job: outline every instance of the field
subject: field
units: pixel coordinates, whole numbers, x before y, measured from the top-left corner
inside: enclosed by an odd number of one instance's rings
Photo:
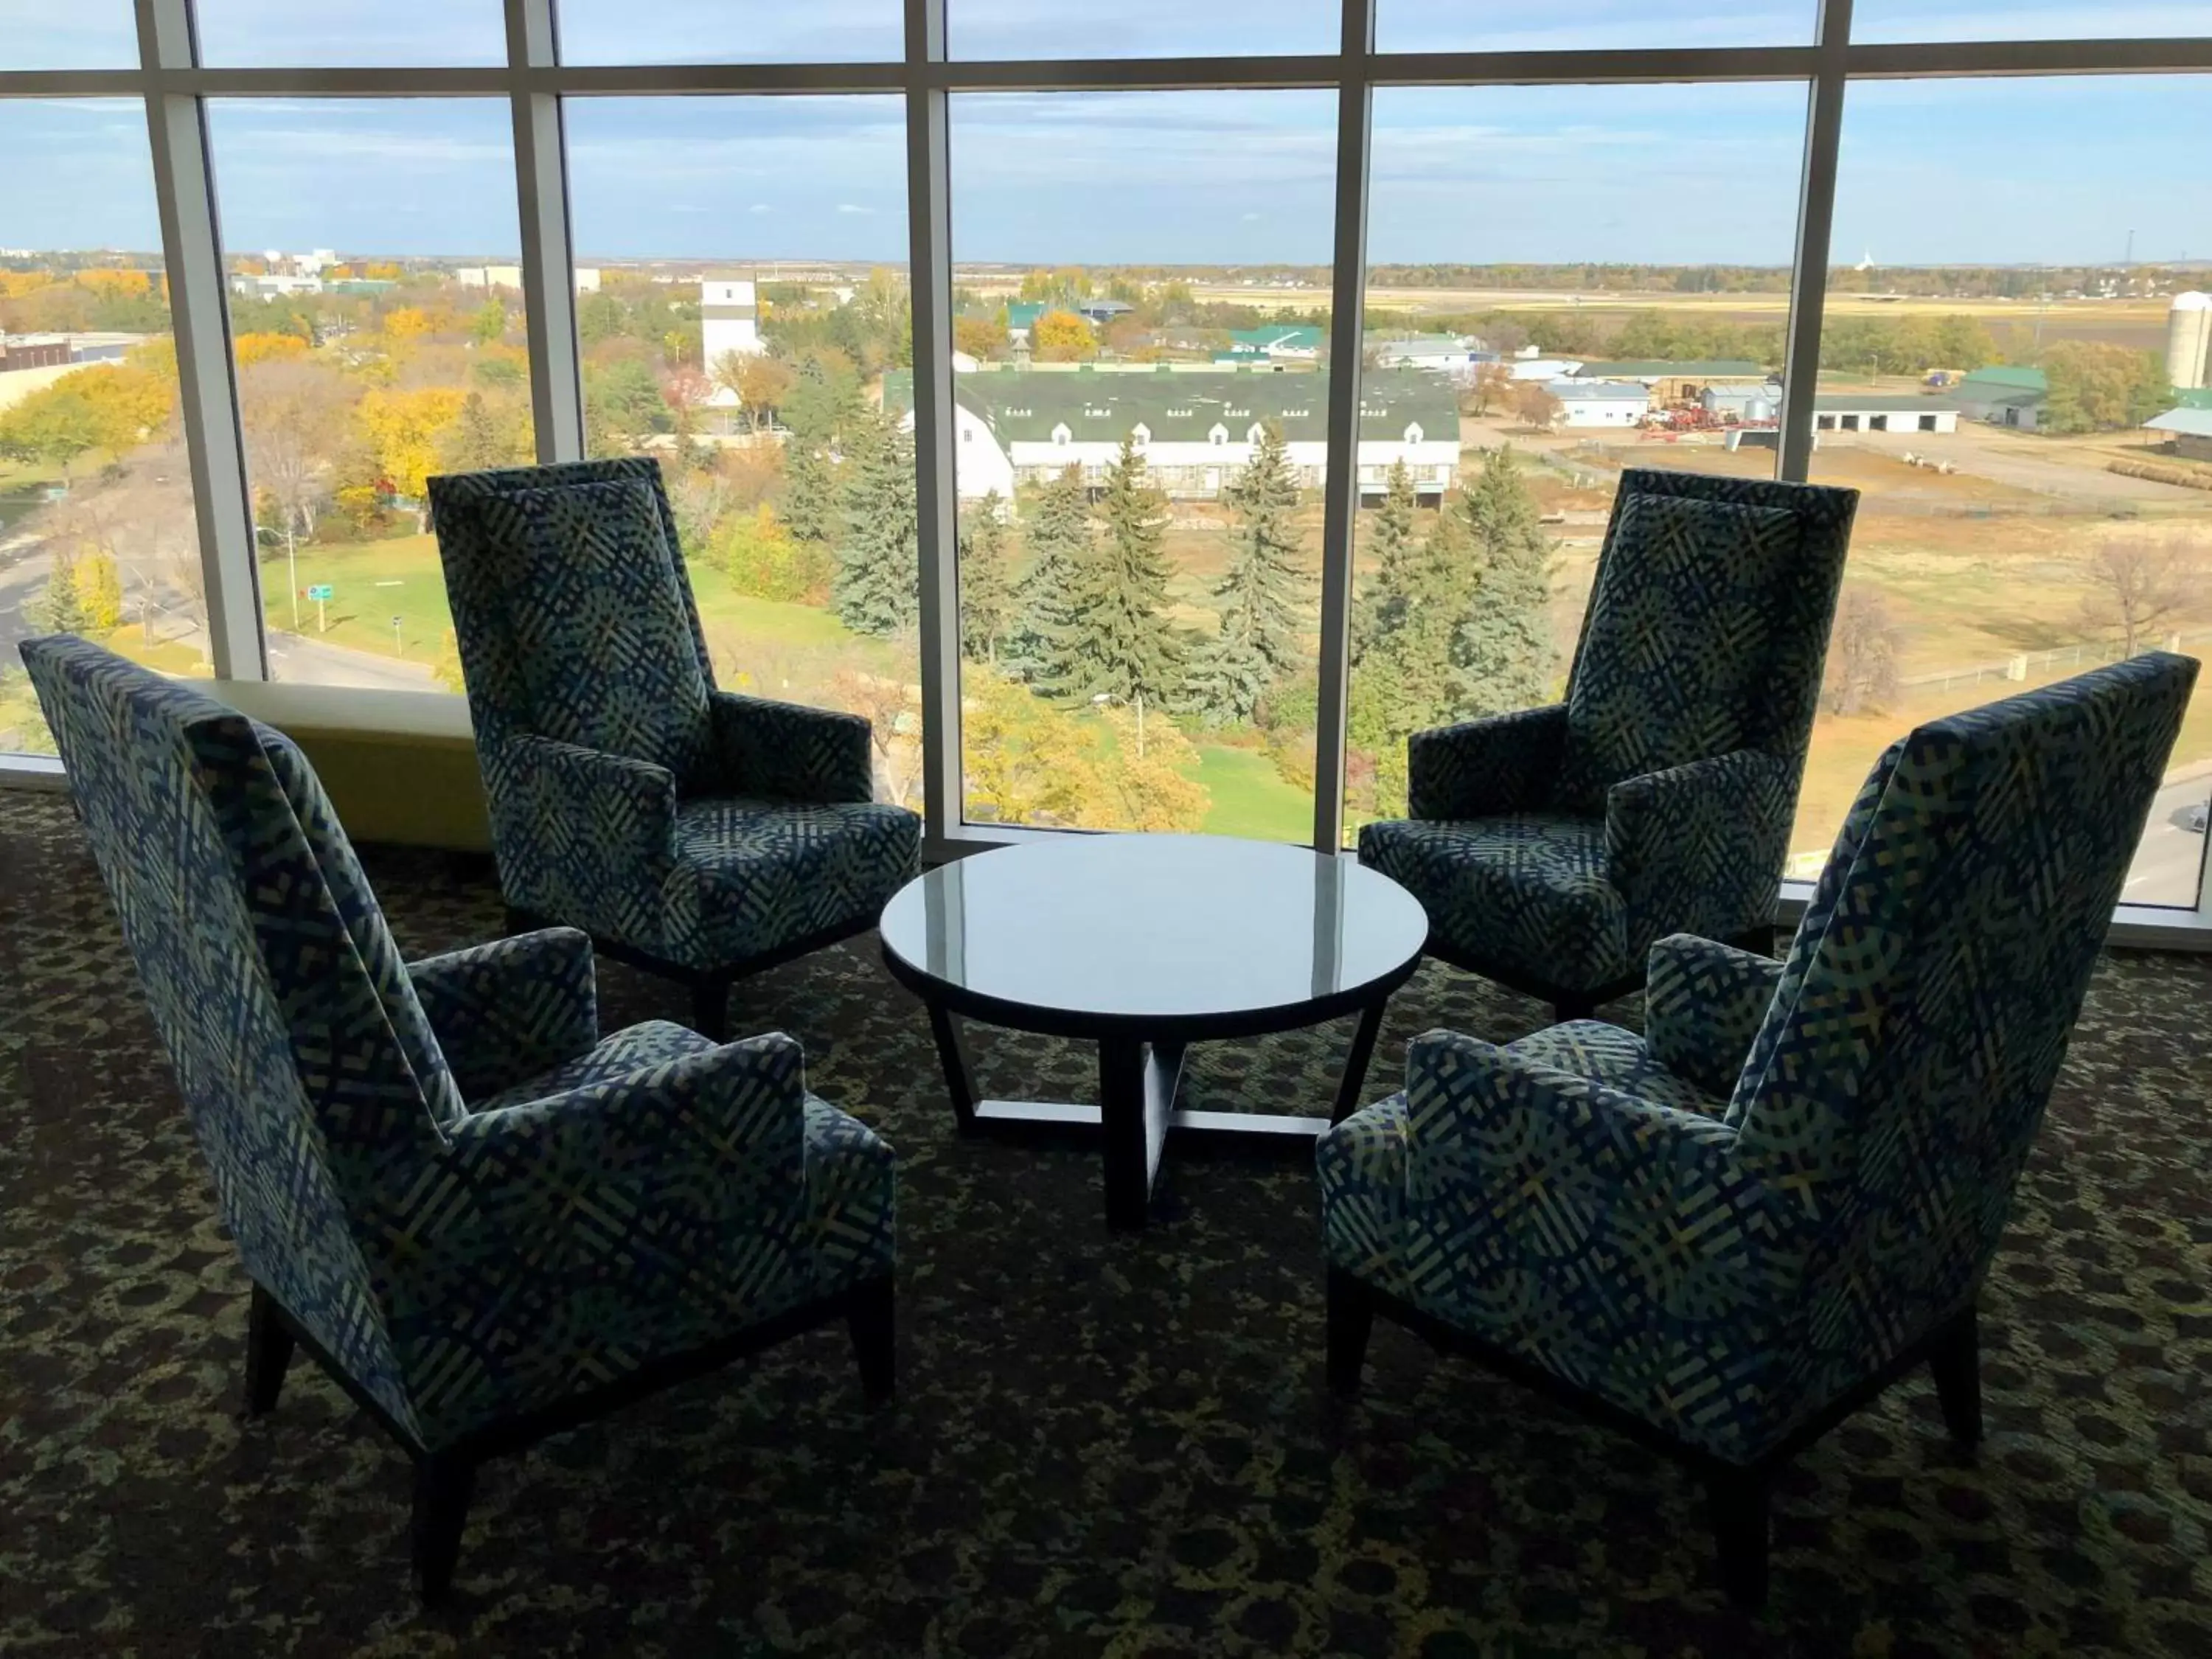
[[[1787,291],[1698,295],[1659,292],[1369,287],[1364,298],[1370,312],[1406,319],[1417,327],[1423,318],[1498,311],[1534,325],[1545,315],[1571,312],[1596,322],[1616,323],[1638,312],[1661,310],[1680,320],[1774,325],[1786,320],[1790,299]],[[2162,300],[2076,300],[1927,299],[1831,291],[1825,309],[1826,318],[1968,315],[1990,325],[2007,344],[2009,332],[2025,347],[2037,337],[2081,339],[2154,350],[2164,343],[2166,307]],[[1206,283],[1194,288],[1194,297],[1202,302],[1242,305],[1263,310],[1305,312],[1328,308],[1331,299],[1326,289],[1285,289]]]

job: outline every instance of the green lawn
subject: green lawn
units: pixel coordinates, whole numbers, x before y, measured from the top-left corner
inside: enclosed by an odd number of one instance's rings
[[[327,630],[319,625],[318,605],[302,593],[297,605],[298,632],[307,637],[385,656],[404,655],[407,660],[425,664],[437,659],[451,622],[434,539],[428,536],[410,536],[361,543],[300,546],[296,555],[299,588],[328,584],[334,597],[319,609],[327,615]],[[288,583],[288,562],[280,545],[272,557],[264,542],[260,573],[269,627],[293,632],[295,611]],[[400,618],[397,651],[392,618]]]
[[[435,661],[452,623],[434,538],[411,535],[353,544],[301,546],[296,554],[299,587],[329,585],[334,595],[321,609],[327,613],[327,632],[319,625],[318,606],[303,594],[298,604],[299,633],[380,655],[395,655],[394,617],[405,659],[417,662]],[[731,592],[726,576],[710,566],[695,565],[690,571],[702,614],[720,666],[761,653],[848,653],[873,670],[884,648],[852,635],[826,609],[747,598]],[[294,614],[285,558],[280,550],[272,556],[264,543],[261,570],[266,613],[271,628],[291,631]]]
[[[1310,842],[1314,823],[1311,795],[1285,781],[1267,756],[1256,750],[1200,743],[1198,779],[1212,797],[1212,805],[1202,826],[1205,833],[1277,841]]]

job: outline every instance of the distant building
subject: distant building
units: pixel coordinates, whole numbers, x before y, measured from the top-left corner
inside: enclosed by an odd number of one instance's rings
[[[1328,477],[1328,374],[1216,375],[1057,374],[1000,368],[954,378],[957,493],[972,501],[994,489],[1010,497],[1016,484],[1046,481],[1074,465],[1094,487],[1102,483],[1124,437],[1133,434],[1158,485],[1176,499],[1215,499],[1248,462],[1267,425],[1279,428],[1301,488],[1318,490]],[[1449,387],[1430,375],[1386,371],[1363,375],[1358,461],[1359,495],[1379,499],[1393,463],[1404,462],[1420,499],[1438,501],[1455,479],[1460,452],[1456,403]],[[911,418],[911,375],[901,370],[885,377],[884,405]]]
[[[1960,410],[1968,418],[2030,431],[2036,429],[2049,392],[2045,371],[2038,368],[1996,367],[1977,370],[1965,376],[1952,391]]]
[[[1668,408],[1698,403],[1706,391],[1717,386],[1758,390],[1771,378],[1765,367],[1747,360],[1620,360],[1583,362],[1577,372],[1577,377],[1597,380],[1634,381],[1646,387],[1655,406]]]
[[[458,285],[466,288],[520,293],[524,286],[521,267],[518,264],[489,264],[458,267],[452,273]],[[601,271],[597,268],[579,266],[574,269],[574,292],[580,295],[598,292],[601,286]]]
[[[291,297],[301,294],[320,294],[325,285],[319,276],[272,272],[260,274],[234,272],[229,277],[229,286],[233,294],[241,297],[264,300]]]
[[[1127,302],[1109,298],[1091,298],[1080,301],[1073,309],[1095,326],[1103,327],[1115,319],[1133,311],[1134,307]]]
[[[66,365],[76,361],[70,337],[59,334],[18,334],[11,336],[0,330],[0,373],[13,373]]]
[[[1529,356],[1523,355],[1514,357],[1509,363],[1511,378],[1516,382],[1534,381],[1544,383],[1574,375],[1584,367],[1580,360],[1560,357]]]
[[[1961,410],[1957,402],[1914,395],[1890,396],[1877,394],[1837,393],[1815,395],[1815,431],[1874,432],[1942,434],[1955,433]]]
[[[1497,355],[1478,338],[1452,335],[1429,335],[1380,343],[1374,350],[1377,367],[1407,368],[1443,374],[1459,380],[1471,380],[1480,368],[1497,360]]]
[[[1229,360],[1254,359],[1310,362],[1317,362],[1323,348],[1323,331],[1315,325],[1276,325],[1255,329],[1231,331],[1232,344],[1226,356]]]
[[[1010,341],[1016,345],[1025,347],[1030,343],[1030,332],[1036,322],[1048,307],[1043,302],[1016,301],[1006,305],[1007,325]]]
[[[1592,380],[1577,378],[1564,378],[1550,381],[1544,388],[1562,404],[1557,424],[1570,428],[1639,427],[1651,408],[1651,398],[1645,386],[1634,381]]]
[[[1754,385],[1737,381],[1708,386],[1698,401],[1706,416],[1727,422],[1759,422],[1778,419],[1783,388],[1778,381],[1768,380]]]
[[[2184,406],[2168,411],[2144,423],[2148,429],[2172,434],[2172,447],[2177,457],[2194,460],[2212,461],[2212,408],[2194,408]]]
[[[747,356],[760,355],[767,349],[758,331],[758,306],[756,281],[750,279],[703,280],[700,284],[702,365],[711,379],[718,363],[727,356]],[[717,381],[705,403],[710,409],[735,410],[741,405],[736,392]]]

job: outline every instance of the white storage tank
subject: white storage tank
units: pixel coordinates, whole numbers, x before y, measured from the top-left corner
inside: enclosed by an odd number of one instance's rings
[[[2176,295],[2170,309],[2166,356],[2166,377],[2175,387],[2184,389],[2204,387],[2212,379],[2212,296],[2197,290]]]

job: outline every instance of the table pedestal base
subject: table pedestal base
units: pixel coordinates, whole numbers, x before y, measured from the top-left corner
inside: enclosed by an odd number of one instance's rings
[[[963,1031],[954,1016],[938,1006],[928,1009],[933,1034],[962,1133],[1024,1139],[1067,1139],[1102,1143],[1107,1225],[1116,1231],[1145,1227],[1163,1153],[1171,1133],[1178,1143],[1223,1150],[1282,1152],[1309,1157],[1316,1136],[1356,1109],[1383,1012],[1380,1003],[1363,1011],[1331,1117],[1186,1109],[1175,1105],[1183,1068],[1185,1045],[1115,1036],[1098,1040],[1101,1105],[979,1099]]]

